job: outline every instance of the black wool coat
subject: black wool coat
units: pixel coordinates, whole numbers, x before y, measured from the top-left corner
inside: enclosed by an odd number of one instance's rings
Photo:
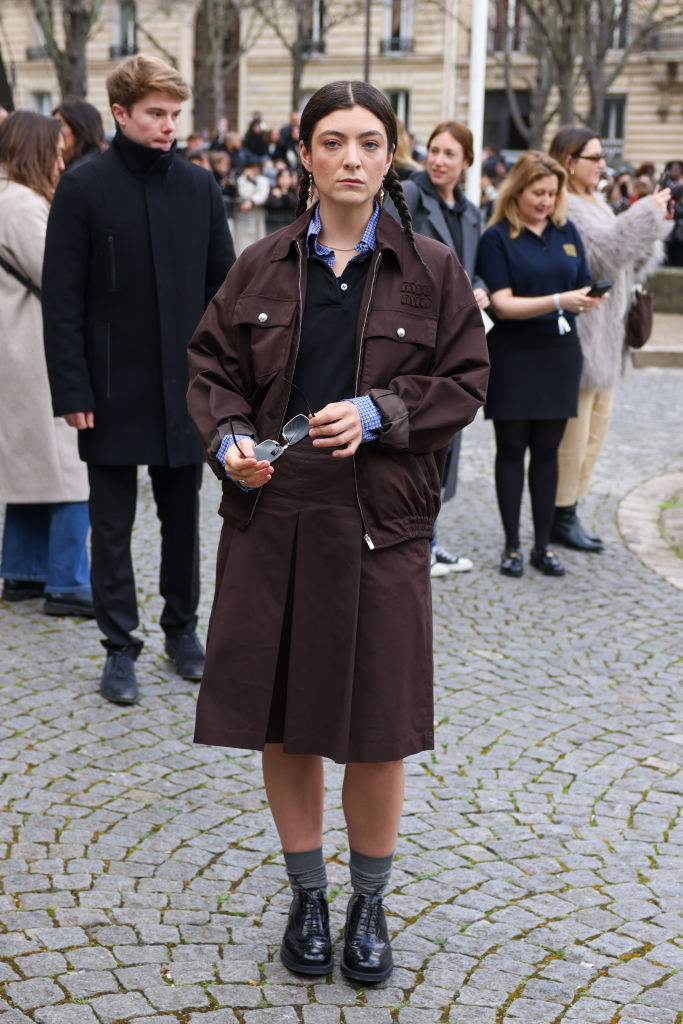
[[[102,465],[185,465],[202,463],[204,456],[185,407],[188,382],[187,344],[205,309],[235,259],[220,192],[212,175],[169,152],[140,145],[118,132],[108,152],[63,175],[55,192],[48,223],[42,281],[45,350],[55,415],[94,411],[95,428],[78,432],[81,459]]]

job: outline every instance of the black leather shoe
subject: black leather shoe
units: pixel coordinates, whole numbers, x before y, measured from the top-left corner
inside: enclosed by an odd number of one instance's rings
[[[134,704],[138,699],[138,687],[135,670],[135,656],[133,648],[120,648],[122,649],[109,650],[100,683],[100,693],[109,701],[120,704]]]
[[[321,889],[312,891],[301,890],[294,895],[290,908],[287,925],[280,948],[280,959],[287,968],[296,973],[311,975],[322,975],[332,972],[333,964],[329,926],[329,913],[325,891]]]
[[[342,974],[349,979],[366,983],[380,982],[386,979],[393,969],[393,959],[381,896],[355,893],[350,899],[347,910],[344,947],[341,969]]]
[[[73,594],[52,592],[45,594],[43,609],[46,614],[87,618],[95,618],[95,612],[90,591],[82,594]]]
[[[556,554],[548,548],[540,551],[534,548],[531,551],[530,559],[532,566],[547,575],[554,576],[561,576],[565,575],[565,570]]]
[[[2,591],[2,600],[10,602],[17,602],[33,598],[40,597],[44,594],[45,582],[5,579]]]
[[[165,649],[168,656],[175,664],[178,674],[188,680],[197,681],[201,680],[205,659],[205,652],[195,632],[178,634],[169,634],[166,638]]]
[[[554,513],[550,536],[552,540],[565,546],[577,550],[595,553],[601,553],[604,549],[604,544],[601,538],[587,534],[578,517],[576,504],[565,507],[556,507]]]
[[[522,554],[517,550],[505,549],[503,552],[500,565],[500,573],[513,577],[518,577],[522,576],[524,571],[523,558]]]

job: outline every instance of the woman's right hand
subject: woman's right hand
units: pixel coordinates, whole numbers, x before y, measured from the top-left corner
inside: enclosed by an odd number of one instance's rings
[[[657,187],[650,197],[665,214],[669,214],[670,212],[669,207],[671,199],[671,190],[669,187],[661,189]]]
[[[269,481],[274,471],[273,466],[266,460],[257,461],[253,456],[255,446],[252,438],[247,437],[228,447],[224,459],[226,474],[237,483],[249,488],[259,488]]]
[[[573,290],[560,293],[559,298],[560,308],[565,311],[573,313],[582,313],[597,308],[609,294],[599,297],[589,297],[587,293],[590,291],[590,284],[580,289]]]

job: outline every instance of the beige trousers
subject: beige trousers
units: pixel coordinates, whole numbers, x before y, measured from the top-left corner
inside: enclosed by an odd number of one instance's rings
[[[586,495],[594,465],[605,438],[611,417],[614,389],[604,391],[580,390],[577,417],[569,419],[558,451],[559,477],[555,503],[557,507],[571,506]]]

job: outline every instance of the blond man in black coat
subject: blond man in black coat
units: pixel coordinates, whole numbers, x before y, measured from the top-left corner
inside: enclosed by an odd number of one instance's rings
[[[107,153],[65,175],[57,188],[48,224],[43,279],[45,343],[54,412],[79,431],[80,457],[89,465],[93,599],[107,657],[100,688],[104,697],[119,703],[133,703],[138,695],[134,663],[143,643],[133,635],[138,619],[130,544],[136,502],[137,466],[148,465],[162,530],[160,588],[165,604],[160,621],[166,635],[166,651],[185,678],[200,678],[204,654],[196,634],[198,595],[198,500],[203,454],[186,411],[187,344],[202,313],[235,259],[218,187],[210,174],[177,157],[175,138],[181,105],[191,92],[177,71],[157,58],[139,55],[126,59],[106,80],[117,132]]]

